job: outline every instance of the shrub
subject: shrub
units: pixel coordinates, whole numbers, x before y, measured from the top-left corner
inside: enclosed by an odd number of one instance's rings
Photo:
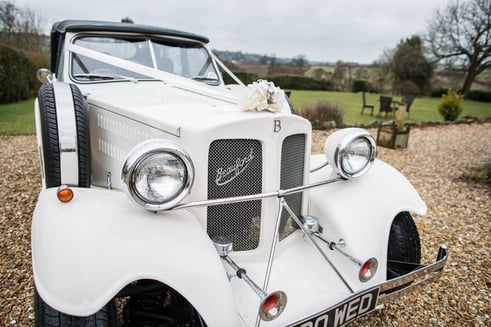
[[[261,78],[256,74],[244,72],[233,72],[233,74],[237,77],[245,84],[251,84]],[[234,84],[235,82],[226,74],[222,74],[224,78],[225,83],[228,84]]]
[[[344,112],[343,108],[337,103],[327,101],[323,100],[324,101],[320,101],[313,105],[307,105],[302,108],[300,115],[307,119],[311,122],[313,129],[321,129],[326,127],[326,123],[334,121],[336,125],[332,127],[340,126],[343,124],[343,120]]]
[[[438,106],[438,111],[445,121],[453,121],[457,119],[463,110],[462,106],[463,96],[459,94],[455,90],[449,89],[445,95],[443,95],[441,100]]]
[[[42,53],[29,51],[24,51],[23,53],[29,60],[32,64],[29,72],[30,82],[30,96],[34,97],[37,96],[38,91],[42,84],[36,77],[38,69],[43,68],[50,68],[50,63],[49,56]]]
[[[486,182],[491,183],[491,159],[489,159],[483,164],[478,167],[472,169],[472,171],[464,175],[468,178],[474,181],[479,182]]]
[[[34,81],[35,76],[31,76],[31,72],[33,71],[33,65],[28,58],[21,53],[9,47],[0,45],[0,103],[4,103],[15,102],[27,99],[30,95],[30,88],[34,85]]]
[[[430,96],[433,97],[442,97],[445,93],[446,95],[447,90],[446,88],[437,88],[432,90]]]
[[[405,95],[417,96],[422,94],[422,92],[419,86],[415,83],[409,80],[405,80],[397,84],[394,88],[394,92],[398,94]]]
[[[353,85],[352,90],[354,93],[363,92],[367,92],[368,88],[367,86],[367,82],[365,81],[359,80],[355,80],[354,82],[353,80]]]

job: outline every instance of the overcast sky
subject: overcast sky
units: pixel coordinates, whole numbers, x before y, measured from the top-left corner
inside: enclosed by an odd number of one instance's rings
[[[54,22],[67,19],[88,19],[118,21],[125,17],[130,17],[136,23],[154,25],[200,34],[208,37],[212,48],[217,49],[271,55],[278,57],[294,57],[300,54],[304,55],[310,60],[334,62],[338,60],[366,63],[370,63],[379,58],[385,49],[394,48],[401,39],[425,32],[427,24],[436,9],[445,7],[451,0],[412,0],[408,1],[386,0],[287,0],[280,1],[264,0],[95,0],[10,0],[17,8],[34,10],[40,19],[47,34]]]

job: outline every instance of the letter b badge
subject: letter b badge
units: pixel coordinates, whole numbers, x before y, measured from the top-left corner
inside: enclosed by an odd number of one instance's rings
[[[282,127],[281,126],[281,121],[279,120],[274,120],[274,132],[276,133],[280,132]]]

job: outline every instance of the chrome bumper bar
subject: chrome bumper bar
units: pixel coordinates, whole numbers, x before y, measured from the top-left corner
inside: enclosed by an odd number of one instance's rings
[[[439,278],[442,273],[448,257],[448,249],[446,245],[440,245],[436,261],[431,264],[421,266],[415,270],[407,274],[380,284],[379,283],[380,294],[379,292],[378,304],[383,304],[391,302],[395,298],[416,288],[422,286]]]

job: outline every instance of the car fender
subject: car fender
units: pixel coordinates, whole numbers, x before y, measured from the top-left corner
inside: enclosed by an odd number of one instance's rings
[[[206,232],[191,212],[184,210],[153,213],[134,206],[122,192],[95,188],[74,188],[74,199],[68,203],[62,203],[57,200],[55,188],[41,190],[33,216],[32,227],[32,254],[34,279],[37,290],[45,302],[57,310],[75,316],[87,316],[96,312],[128,284],[138,279],[154,279],[170,286],[186,298],[202,316],[208,325],[219,326],[237,326],[239,322],[230,285],[222,263]],[[220,303],[215,303],[216,298]]]
[[[378,275],[373,279],[373,283],[385,280],[388,239],[392,222],[396,215],[402,211],[408,211],[420,215],[424,215],[427,209],[425,204],[410,182],[397,170],[383,161],[375,159],[372,168],[363,175],[357,178],[342,181],[310,190],[309,214],[317,218],[323,229],[324,237],[333,242],[338,242],[342,238],[346,244],[344,250],[362,262],[372,257],[376,257],[379,264]],[[311,182],[324,180],[334,175],[332,168],[328,166],[310,174]],[[351,271],[354,265],[339,254],[334,260],[347,269]],[[311,167],[318,167],[326,158],[322,155],[313,155],[311,163]],[[359,280],[353,275],[352,283],[361,287]]]

